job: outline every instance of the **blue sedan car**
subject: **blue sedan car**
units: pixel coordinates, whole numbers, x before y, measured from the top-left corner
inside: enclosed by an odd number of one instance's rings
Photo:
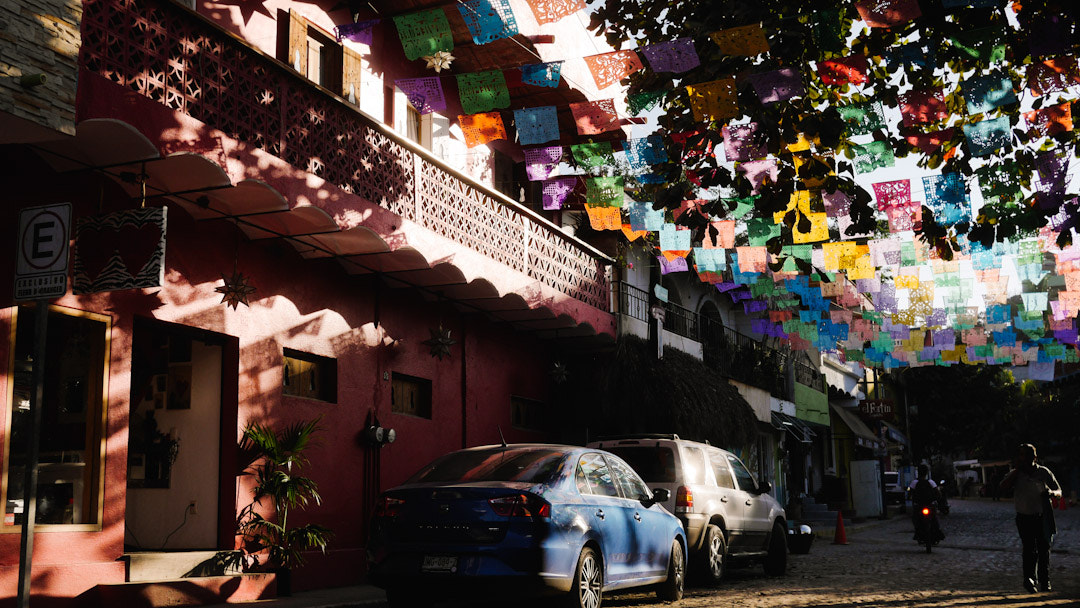
[[[685,535],[680,521],[658,504],[667,499],[667,490],[651,491],[629,465],[614,455],[598,449],[544,444],[518,444],[472,448],[450,453],[429,464],[402,485],[382,493],[373,518],[370,545],[370,581],[386,589],[390,606],[428,606],[433,600],[451,596],[486,597],[500,586],[517,596],[529,589],[562,595],[568,607],[599,608],[604,592],[653,584],[660,599],[674,601],[682,598],[686,556]]]

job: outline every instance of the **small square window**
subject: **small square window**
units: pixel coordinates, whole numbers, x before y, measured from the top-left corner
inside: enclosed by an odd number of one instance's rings
[[[410,415],[428,419],[432,419],[432,392],[430,380],[400,374],[395,372],[392,376],[391,411],[395,413]]]
[[[336,359],[301,352],[290,349],[283,349],[283,393],[287,395],[330,402],[337,402],[337,390]]]
[[[527,430],[535,430],[537,431],[545,429],[545,412],[543,403],[536,400],[515,396],[511,396],[511,424],[516,428]]]

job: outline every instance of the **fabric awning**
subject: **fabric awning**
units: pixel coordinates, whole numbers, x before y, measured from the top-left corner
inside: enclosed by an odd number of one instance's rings
[[[899,444],[908,445],[908,441],[905,435],[898,429],[889,423],[882,421],[881,423],[885,429],[887,439]]]
[[[779,412],[771,411],[771,422],[773,427],[779,430],[785,430],[789,432],[799,441],[803,443],[811,443],[813,438],[816,434],[807,423],[795,417]]]
[[[852,432],[856,441],[856,444],[863,447],[872,448],[880,447],[882,444],[881,440],[875,435],[857,415],[847,409],[833,404],[829,404],[832,410]]]

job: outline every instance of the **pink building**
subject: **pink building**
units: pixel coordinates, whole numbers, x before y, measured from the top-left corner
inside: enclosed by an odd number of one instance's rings
[[[235,601],[274,593],[273,575],[183,578],[181,574],[214,573],[214,561],[237,546],[236,516],[251,500],[236,441],[251,421],[280,426],[321,416],[322,431],[304,473],[318,481],[323,503],[293,517],[326,525],[335,533],[325,555],[314,551],[293,578],[296,589],[353,584],[364,579],[367,512],[378,494],[447,450],[499,441],[554,440],[573,423],[549,419],[553,368],[562,348],[614,341],[607,256],[562,230],[560,215],[538,213],[538,192],[520,175],[521,147],[507,141],[468,149],[449,117],[459,113],[455,94],[443,114],[420,114],[394,85],[395,79],[432,75],[422,61],[406,61],[390,17],[426,8],[420,4],[364,3],[356,15],[339,2],[171,2],[167,0],[86,0],[80,3],[20,0],[0,12],[20,39],[0,65],[0,145],[6,185],[1,211],[5,225],[18,226],[24,209],[70,202],[72,263],[66,290],[49,311],[32,584],[34,606]],[[0,605],[15,604],[36,308],[16,299],[16,263],[0,270],[0,395],[4,396],[2,474],[5,513],[0,532]],[[499,69],[602,49],[576,17],[540,26],[524,3],[513,3],[522,35],[474,46],[456,9],[446,8],[453,31],[456,73]],[[598,98],[589,75],[570,66],[558,88],[534,87],[508,77],[513,107],[558,105],[560,122],[573,131],[567,103]],[[370,45],[335,39],[333,27],[379,17]],[[373,444],[365,430],[374,425],[395,429],[396,442]],[[255,288],[235,309],[223,302],[223,291]],[[164,577],[167,583],[119,586]],[[14,238],[5,259],[17,257]]]

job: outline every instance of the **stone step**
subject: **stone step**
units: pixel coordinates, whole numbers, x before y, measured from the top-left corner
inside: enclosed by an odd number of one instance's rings
[[[240,551],[226,551],[208,550],[203,551],[135,552],[125,554],[123,559],[127,562],[127,582],[165,581],[185,578],[236,575],[241,573],[240,562]]]
[[[277,583],[275,573],[257,573],[228,576],[193,577],[172,580],[150,581],[98,585],[80,596],[81,606],[114,606],[128,608],[154,608],[188,606],[201,606],[272,599],[277,597]]]

